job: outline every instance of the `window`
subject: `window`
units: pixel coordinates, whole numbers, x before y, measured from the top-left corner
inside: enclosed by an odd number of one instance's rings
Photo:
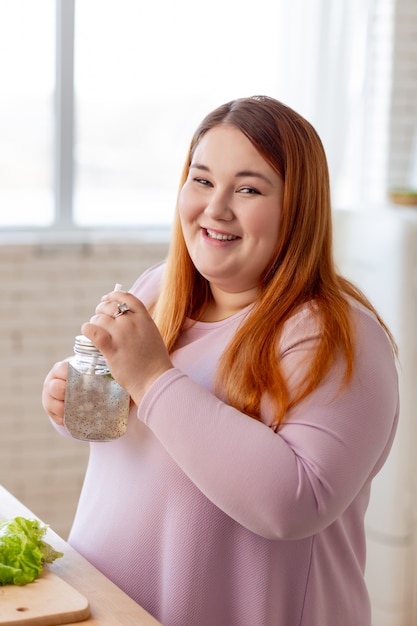
[[[0,226],[11,226],[24,223],[30,226],[46,226],[53,221],[53,100],[55,61],[54,5],[48,0],[39,0],[35,3],[31,0],[0,0],[0,221]]]
[[[276,79],[271,60],[277,57],[277,43],[273,25],[278,18],[277,11],[268,0],[260,0],[266,10],[248,14],[249,5],[236,1],[225,3],[221,0],[212,0],[209,5],[196,5],[195,1],[142,3],[135,0],[91,0],[77,3],[75,17],[75,88],[77,119],[77,132],[75,144],[75,185],[74,218],[77,224],[89,226],[96,224],[131,224],[151,225],[170,221],[174,208],[179,177],[191,135],[200,118],[217,105],[235,96],[274,90]],[[263,19],[267,12],[271,20]]]
[[[328,156],[334,189],[333,200],[341,205],[361,191],[362,161],[358,155],[370,152],[362,127],[367,104],[365,83],[369,78],[368,47],[366,43],[376,7],[392,0],[352,0],[330,6],[326,0],[313,0],[309,3],[260,0],[254,5],[248,0],[213,0],[207,5],[185,0],[144,3],[133,0],[56,0],[55,4],[48,0],[0,0],[0,132],[0,228],[53,227],[60,229],[169,226],[173,214],[179,178],[190,136],[201,118],[216,105],[239,96],[265,93],[281,99],[307,117],[321,134]],[[385,117],[373,134],[380,137],[381,125],[388,125]],[[389,54],[389,46],[384,45],[382,56]]]
[[[14,59],[5,91],[16,81],[17,70],[31,57],[31,68],[17,80],[25,87],[22,102],[32,132],[43,136],[44,165],[41,192],[28,185],[28,171],[35,171],[40,160],[36,154],[25,170],[21,168],[13,177],[27,193],[21,211],[0,217],[0,225],[47,225],[52,223],[56,211],[57,226],[72,227],[165,225],[170,223],[176,198],[178,181],[189,140],[196,125],[211,108],[238,95],[276,91],[275,61],[278,47],[275,33],[278,11],[268,0],[260,0],[259,10],[252,12],[252,4],[236,0],[226,4],[221,0],[213,0],[209,6],[196,5],[194,1],[141,3],[136,0],[91,0],[87,2],[57,1],[55,30],[53,5],[47,0],[35,4],[30,0],[0,1],[0,22],[10,33],[9,49],[1,57]],[[10,145],[3,151],[2,160],[6,163],[11,159],[13,145],[22,153],[26,153],[25,134],[17,122],[10,130]],[[13,180],[7,173],[0,182],[0,204],[5,207]],[[54,40],[57,31],[57,50],[56,121],[53,106]],[[33,118],[35,111],[34,95],[43,88],[42,124]],[[30,37],[18,37],[21,15],[25,17]],[[0,118],[6,120],[4,103],[0,102]],[[52,160],[54,155],[58,157],[54,173]],[[74,50],[74,63],[71,67],[72,45]],[[73,93],[68,91],[73,80]]]

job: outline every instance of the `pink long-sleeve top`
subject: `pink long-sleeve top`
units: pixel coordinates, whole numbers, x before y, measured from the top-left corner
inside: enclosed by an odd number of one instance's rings
[[[366,554],[364,520],[372,479],[385,461],[391,446],[399,413],[397,373],[391,347],[383,330],[370,312],[352,302],[352,311],[357,341],[357,354],[353,378],[347,387],[339,389],[344,367],[337,363],[319,387],[292,410],[278,433],[268,426],[271,418],[265,401],[262,422],[250,418],[213,395],[213,379],[220,355],[251,308],[215,323],[196,322],[187,329],[171,359],[175,367],[156,380],[138,407],[131,409],[127,434],[111,443],[90,443],[90,459],[69,543],[166,626],[371,626],[370,605],[363,575]],[[307,306],[288,322],[278,350],[292,384],[296,384],[302,362],[315,345],[318,330]],[[150,303],[159,289],[162,265],[145,273],[131,291],[146,303]]]

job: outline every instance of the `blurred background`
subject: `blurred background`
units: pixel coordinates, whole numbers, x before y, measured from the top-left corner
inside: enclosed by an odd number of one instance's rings
[[[213,1],[201,4],[186,0],[145,3],[129,0],[0,0],[0,348],[0,482],[65,538],[71,526],[87,460],[89,446],[58,437],[41,409],[42,381],[54,362],[72,354],[73,339],[83,322],[90,317],[99,298],[119,281],[127,290],[146,267],[165,258],[179,179],[190,137],[202,117],[214,107],[236,97],[265,93],[285,102],[306,117],[320,133],[328,158],[332,184],[336,258],[340,269],[365,290],[393,330],[400,346],[402,410],[400,429],[390,460],[376,482],[367,519],[368,547],[368,578],[376,626],[417,626],[417,464],[416,457],[417,303],[417,0],[304,0]]]

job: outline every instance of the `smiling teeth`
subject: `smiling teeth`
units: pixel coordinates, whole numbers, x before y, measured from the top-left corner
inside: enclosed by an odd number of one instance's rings
[[[212,231],[207,229],[206,231],[208,236],[215,239],[222,241],[229,241],[237,239],[237,236],[231,235],[223,235]]]

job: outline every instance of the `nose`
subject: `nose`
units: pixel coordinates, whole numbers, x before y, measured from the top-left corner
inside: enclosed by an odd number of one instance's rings
[[[233,220],[234,214],[228,197],[226,194],[218,193],[213,193],[204,211],[205,215],[209,217],[214,220],[218,220],[229,221]]]

